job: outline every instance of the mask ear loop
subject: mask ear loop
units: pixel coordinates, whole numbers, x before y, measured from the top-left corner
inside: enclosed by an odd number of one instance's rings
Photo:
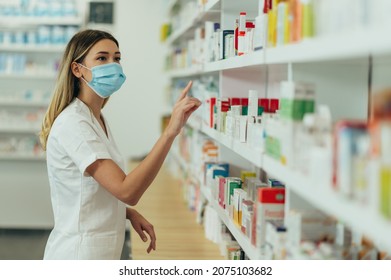
[[[102,96],[97,92],[96,91],[94,88],[92,88],[88,81],[82,76],[81,75],[81,79],[86,83],[88,87],[92,89],[97,95],[103,98],[105,97]],[[80,63],[78,63],[79,65],[91,71],[91,72],[93,71],[89,68]]]
[[[91,69],[87,67],[80,63],[76,63],[79,65],[91,71]],[[82,74],[81,78],[88,86],[88,83],[84,77],[83,76]]]

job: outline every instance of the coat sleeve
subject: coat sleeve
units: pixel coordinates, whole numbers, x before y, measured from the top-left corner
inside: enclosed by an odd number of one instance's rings
[[[88,120],[79,118],[75,115],[73,119],[70,115],[68,118],[64,119],[59,127],[59,131],[57,132],[58,142],[63,148],[78,168],[83,175],[90,176],[86,172],[86,168],[99,159],[112,159],[112,158],[102,138],[94,125]]]

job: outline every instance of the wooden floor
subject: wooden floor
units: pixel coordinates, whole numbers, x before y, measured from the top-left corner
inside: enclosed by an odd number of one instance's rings
[[[136,207],[138,211],[154,225],[156,236],[157,234],[157,249],[149,254],[146,251],[147,247],[147,243],[142,242],[137,233],[132,228],[131,233],[131,244],[132,258],[136,260],[219,260],[224,259],[221,255],[218,245],[205,238],[204,230],[202,225],[196,223],[195,213],[190,211],[184,199],[182,188],[177,180],[172,177],[163,167],[153,183],[144,195]]]

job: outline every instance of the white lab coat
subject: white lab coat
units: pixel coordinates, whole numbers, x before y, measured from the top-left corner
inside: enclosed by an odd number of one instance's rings
[[[55,224],[46,245],[44,259],[120,259],[121,253],[123,247],[126,221],[126,205],[116,198],[90,176],[84,172],[88,166],[98,159],[113,159],[123,170],[124,162],[115,144],[109,126],[105,120],[108,137],[88,107],[76,97],[71,103],[56,119],[51,129],[47,144],[47,166]]]

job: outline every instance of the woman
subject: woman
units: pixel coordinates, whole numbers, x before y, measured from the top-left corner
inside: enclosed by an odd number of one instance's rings
[[[135,210],[126,205],[134,206],[155,178],[175,138],[185,124],[188,118],[201,104],[198,99],[187,96],[191,82],[185,88],[174,107],[169,124],[146,158],[129,174],[124,173],[124,161],[119,153],[106,120],[103,116],[101,110],[108,101],[108,97],[120,88],[126,78],[120,64],[121,55],[118,42],[111,34],[97,30],[84,30],[73,36],[66,48],[59,71],[58,79],[51,103],[44,118],[40,135],[42,145],[47,155],[47,166],[55,224],[46,245],[44,259],[119,259],[124,241],[126,219],[129,219],[135,230],[146,243],[147,239],[145,232],[149,235],[150,241],[147,251],[156,250],[156,239],[153,227],[146,219]]]

